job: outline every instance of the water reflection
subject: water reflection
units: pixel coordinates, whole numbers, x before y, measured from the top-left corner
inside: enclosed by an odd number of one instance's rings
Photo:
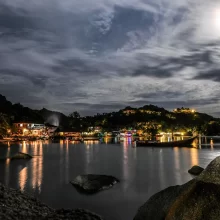
[[[71,142],[62,141],[59,143],[51,143],[47,145],[43,142],[30,142],[22,143],[21,146],[14,144],[10,147],[2,148],[3,155],[12,155],[17,152],[26,150],[28,154],[35,155],[33,159],[26,162],[8,160],[4,163],[0,163],[0,171],[5,174],[0,176],[0,181],[5,182],[11,187],[18,188],[18,183],[22,191],[34,194],[44,202],[49,204],[55,208],[75,208],[79,207],[91,210],[106,216],[110,213],[121,214],[107,219],[129,219],[129,215],[133,217],[139,206],[155,193],[163,189],[172,185],[182,184],[193,178],[186,171],[195,164],[205,167],[216,155],[220,153],[220,149],[216,149],[215,147],[218,140],[213,138],[214,150],[210,151],[210,139],[207,139],[209,145],[208,149],[172,148],[132,148],[132,140],[128,139],[118,144],[97,144],[93,141],[88,141],[84,144],[80,142],[77,146]],[[113,175],[120,179],[121,183],[117,185],[110,190],[96,195],[85,198],[85,196],[80,194],[68,184],[69,180],[82,173],[96,173]],[[23,167],[25,168],[18,173],[18,167]],[[130,206],[128,210],[126,206]]]
[[[33,154],[38,156],[32,159],[31,167],[32,179],[32,188],[38,190],[40,193],[41,191],[41,187],[43,176],[43,146],[41,140],[38,144],[36,141],[34,147],[33,151],[34,150]]]
[[[69,144],[68,140],[66,144],[65,159],[65,183],[68,183],[69,181],[69,175],[68,177],[69,173]]]
[[[160,181],[160,185],[162,188],[165,184],[166,186],[166,179],[164,169],[164,160],[163,149],[160,149],[159,156],[159,173]]]
[[[123,144],[123,178],[125,182],[123,185],[123,189],[125,192],[128,188],[129,184],[128,185],[129,181],[128,183],[129,175],[129,167],[128,152],[129,148],[128,150],[130,143],[131,145],[131,138],[129,137],[130,138],[125,138]]]
[[[7,187],[9,183],[10,170],[9,167],[10,169],[10,160],[9,157],[6,161],[5,172],[6,178],[5,179],[5,183]]]
[[[212,140],[211,138],[210,143],[211,148],[213,151],[214,145],[213,138]]]
[[[180,158],[179,149],[180,148],[176,147],[174,149],[174,157],[175,167],[178,171],[180,168]]]
[[[190,148],[191,163],[191,166],[198,165],[199,165],[199,158],[198,149],[192,148]]]
[[[61,184],[63,180],[63,171],[62,173],[63,165],[62,167],[63,161],[63,154],[64,144],[64,140],[60,140],[60,146],[59,151],[60,149],[59,164],[59,175],[60,173],[59,180]]]
[[[23,153],[27,153],[27,148],[26,141],[23,141],[22,143],[21,150]]]
[[[26,183],[27,183],[28,173],[28,168],[26,167],[20,171],[19,176],[19,186],[21,191],[24,191]]]

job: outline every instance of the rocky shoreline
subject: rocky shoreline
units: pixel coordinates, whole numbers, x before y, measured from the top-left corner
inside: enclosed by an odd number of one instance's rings
[[[171,220],[189,220],[187,219],[196,220],[220,220],[220,157],[217,157],[208,165],[206,169],[202,171],[200,175],[188,182],[182,185],[172,186],[157,193],[150,198],[144,205],[140,207],[134,219],[135,220],[164,220],[162,219]]]
[[[19,190],[9,188],[0,183],[0,219],[9,220],[15,219],[17,220],[21,219],[36,220],[45,220],[49,219],[50,220],[68,220],[66,219],[73,220],[103,220],[103,218],[93,213],[86,210],[80,209],[73,210],[67,209],[63,209],[57,210],[50,207],[44,204],[34,197],[25,193],[23,193]]]

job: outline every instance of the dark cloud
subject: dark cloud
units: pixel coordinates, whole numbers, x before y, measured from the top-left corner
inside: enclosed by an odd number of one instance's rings
[[[164,92],[160,91],[156,92],[147,91],[147,92],[135,95],[135,97],[138,97],[144,99],[154,99],[160,97],[160,98],[162,97],[163,98],[170,99],[178,97],[184,94],[187,94],[182,92],[176,91],[162,91]]]
[[[209,72],[204,73],[200,73],[192,79],[199,80],[212,80],[218,82],[220,82],[220,66],[219,69],[211,70],[207,71]]]
[[[31,84],[40,88],[44,88],[46,86],[48,78],[47,76],[38,76],[37,73],[33,75],[29,75],[27,72],[16,70],[18,71],[12,70],[8,70],[0,69],[0,73],[1,77],[4,77],[6,74],[8,78],[9,76],[14,77],[20,77],[24,79],[25,81],[26,79],[28,83],[32,83]]]
[[[172,71],[170,70],[172,69],[167,70],[162,68],[159,67],[161,66],[156,67],[142,66],[144,67],[139,67],[133,74],[133,76],[140,76],[142,75],[147,76],[151,76],[157,78],[163,78],[172,77],[173,75]]]

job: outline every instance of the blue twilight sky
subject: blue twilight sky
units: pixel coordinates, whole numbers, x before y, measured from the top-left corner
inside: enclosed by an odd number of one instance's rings
[[[79,111],[83,115],[89,115],[99,112],[107,112],[117,110],[128,105],[138,107],[148,104],[153,104],[170,109],[183,106],[195,108],[200,111],[209,113],[220,117],[220,0],[97,0],[0,0],[0,94],[4,95],[13,102],[20,102],[24,105],[38,109],[44,107],[54,110],[62,111],[67,114],[75,110]]]

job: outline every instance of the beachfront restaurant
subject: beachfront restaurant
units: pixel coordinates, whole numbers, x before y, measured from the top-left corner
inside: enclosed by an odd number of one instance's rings
[[[45,135],[45,128],[46,128],[44,124],[40,124],[28,122],[16,122],[18,123],[13,123],[13,130],[15,134],[23,136],[40,136]]]

